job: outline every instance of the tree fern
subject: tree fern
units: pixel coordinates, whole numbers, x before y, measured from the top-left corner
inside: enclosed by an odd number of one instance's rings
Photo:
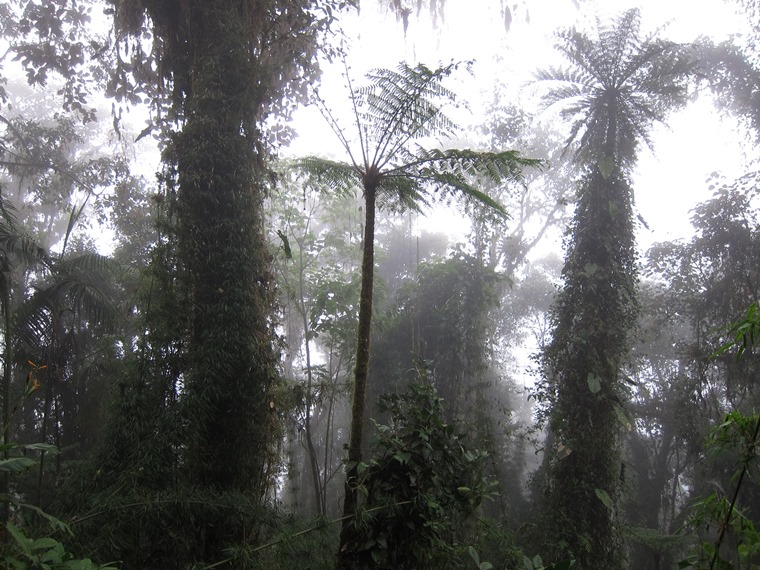
[[[629,180],[640,143],[650,144],[649,131],[654,122],[663,122],[669,110],[685,103],[692,62],[689,51],[675,44],[639,34],[640,18],[638,10],[628,10],[611,24],[598,23],[595,37],[571,29],[558,32],[558,46],[570,68],[550,68],[536,72],[536,79],[543,87],[546,108],[558,108],[560,117],[570,122],[566,150],[572,150],[577,163],[584,169],[563,269],[564,286],[556,297],[552,318],[552,340],[543,353],[544,377],[539,393],[551,408],[551,429],[557,443],[547,456],[545,530],[557,545],[555,555],[564,558],[568,550],[582,568],[616,568],[621,566],[621,551],[615,521],[614,504],[620,494],[619,465],[620,416],[625,395],[620,380],[638,310],[632,187]]]
[[[419,209],[436,200],[447,200],[455,194],[491,207],[497,214],[506,215],[505,209],[478,188],[477,180],[522,182],[521,169],[527,166],[538,166],[539,161],[523,158],[513,151],[482,153],[469,150],[428,150],[415,143],[420,139],[436,136],[449,136],[455,131],[455,124],[443,111],[443,106],[455,102],[455,96],[442,82],[461,66],[456,62],[433,70],[421,64],[414,67],[401,63],[396,70],[380,69],[367,74],[368,84],[355,90],[349,79],[349,92],[359,149],[352,148],[348,135],[324,102],[320,101],[323,114],[350,158],[348,163],[342,163],[309,156],[296,162],[295,167],[318,178],[336,191],[345,191],[360,187],[364,191],[365,213],[361,290],[354,389],[344,512],[345,516],[338,566],[352,568],[352,554],[346,546],[351,542],[351,518],[357,507],[357,469],[362,460],[361,452],[367,375],[369,359],[374,263],[374,239],[375,211],[377,207],[392,210]]]
[[[535,81],[545,88],[542,96],[545,109],[558,107],[561,117],[569,120],[571,129],[567,144],[578,143],[577,158],[582,162],[591,163],[613,155],[616,162],[628,170],[636,159],[638,142],[651,146],[649,131],[654,122],[663,122],[668,111],[686,102],[688,95],[688,78],[696,63],[689,50],[678,44],[640,35],[640,12],[632,8],[611,23],[597,22],[597,33],[593,37],[570,28],[557,33],[557,48],[570,64],[569,68],[549,67],[535,72]]]

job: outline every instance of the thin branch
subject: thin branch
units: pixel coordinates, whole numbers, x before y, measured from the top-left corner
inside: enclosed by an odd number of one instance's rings
[[[352,514],[328,521],[324,521],[306,529],[287,536],[283,536],[268,543],[259,546],[252,549],[251,552],[258,552],[284,542],[286,540],[301,536],[356,517],[356,515]],[[365,510],[364,514],[370,513],[392,507],[407,505],[413,503],[413,501],[404,501],[389,505],[385,505],[372,508]],[[233,561],[236,557],[230,557],[207,566],[202,567],[201,570],[209,570],[216,568]]]
[[[369,142],[368,140],[365,141],[366,134],[362,136],[361,122],[360,115],[358,111],[356,99],[356,93],[353,87],[351,80],[346,58],[344,56],[343,60],[345,75],[353,110],[357,128],[362,156],[364,164],[365,172],[369,170],[368,155],[367,149]]]
[[[713,556],[709,568],[711,570],[715,567],[717,560],[721,544],[725,536],[726,531],[730,524],[741,487],[749,466],[751,456],[745,458],[739,478],[729,507],[718,538],[715,544]],[[747,445],[749,451],[756,445],[757,439],[760,434],[760,414],[756,422],[755,427],[751,441]]]
[[[318,95],[316,95],[319,106],[319,110],[327,122],[331,129],[337,136],[341,144],[348,154],[354,168],[360,171],[361,170],[354,157],[351,148],[351,146],[343,132],[343,131],[335,117],[327,106],[325,101]]]

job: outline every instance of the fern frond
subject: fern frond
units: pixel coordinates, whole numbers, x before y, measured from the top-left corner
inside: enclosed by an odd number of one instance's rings
[[[314,156],[309,156],[292,161],[289,167],[308,176],[306,184],[321,190],[324,189],[346,195],[352,193],[357,187],[361,188],[361,172],[354,166],[347,163],[335,161]]]
[[[0,252],[6,259],[19,261],[26,265],[34,265],[38,264],[51,265],[51,259],[46,249],[41,246],[31,237],[17,230],[4,219],[0,220]]]
[[[368,76],[370,84],[358,92],[363,95],[367,110],[362,118],[370,127],[370,134],[376,149],[370,162],[381,167],[401,148],[410,140],[436,133],[445,135],[454,131],[456,125],[442,112],[440,102],[455,102],[455,95],[441,84],[442,79],[450,75],[460,64],[453,64],[433,70],[421,64],[411,68],[407,63],[401,63],[396,70],[381,69],[371,72]]]
[[[383,210],[397,212],[410,211],[420,212],[425,208],[430,206],[430,202],[426,194],[424,185],[421,185],[418,180],[411,176],[400,175],[396,176],[392,175],[387,175],[382,178],[380,186],[378,189],[378,207]]]
[[[570,121],[571,132],[566,149],[578,140],[577,160],[593,163],[603,156],[615,155],[617,164],[628,167],[633,163],[638,143],[651,144],[648,134],[652,123],[663,121],[668,110],[684,103],[687,97],[688,77],[694,65],[694,58],[670,42],[656,40],[653,35],[641,37],[640,32],[640,14],[636,8],[623,13],[612,23],[597,22],[597,32],[594,38],[571,28],[557,33],[557,48],[570,64],[568,69],[550,68],[536,71],[536,81],[545,85],[544,110],[561,105],[560,116]]]
[[[431,187],[433,192],[440,191],[442,195],[461,194],[467,199],[486,205],[505,217],[507,213],[502,206],[477,188],[474,181],[501,183],[508,182],[523,183],[522,170],[527,167],[538,167],[542,164],[541,160],[522,158],[517,151],[489,152],[480,152],[463,149],[455,149],[441,150],[418,147],[414,161],[407,162],[401,166],[388,170],[385,177],[408,177],[422,187]]]

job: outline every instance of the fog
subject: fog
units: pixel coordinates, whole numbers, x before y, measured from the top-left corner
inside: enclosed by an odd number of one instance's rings
[[[222,2],[12,0],[0,8],[0,261],[3,451],[0,493],[4,533],[0,555],[10,567],[155,568],[472,568],[580,569],[754,568],[758,560],[757,387],[758,288],[760,283],[756,148],[760,124],[756,2],[656,2],[395,0]]]

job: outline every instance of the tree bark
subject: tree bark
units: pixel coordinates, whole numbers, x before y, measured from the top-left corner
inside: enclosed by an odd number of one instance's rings
[[[365,186],[365,221],[361,278],[361,282],[354,392],[353,397],[350,435],[343,515],[339,553],[336,568],[348,570],[352,568],[350,543],[352,539],[352,525],[357,506],[358,465],[362,460],[362,441],[364,426],[365,400],[370,354],[370,344],[374,271],[374,248],[376,185],[369,184]]]
[[[221,0],[213,2],[196,2],[183,14],[193,40],[186,84],[190,85],[182,108],[186,118],[182,132],[177,135],[171,152],[176,153],[180,211],[179,252],[188,269],[192,303],[192,328],[189,340],[189,369],[187,373],[185,405],[191,428],[188,463],[193,480],[203,487],[237,491],[262,496],[267,490],[276,422],[276,404],[271,398],[271,388],[276,378],[276,341],[270,318],[273,313],[270,265],[263,234],[262,213],[264,192],[262,155],[257,151],[254,118],[258,103],[251,95],[250,85],[256,69],[248,48],[250,33],[242,19],[248,10],[242,0]]]

